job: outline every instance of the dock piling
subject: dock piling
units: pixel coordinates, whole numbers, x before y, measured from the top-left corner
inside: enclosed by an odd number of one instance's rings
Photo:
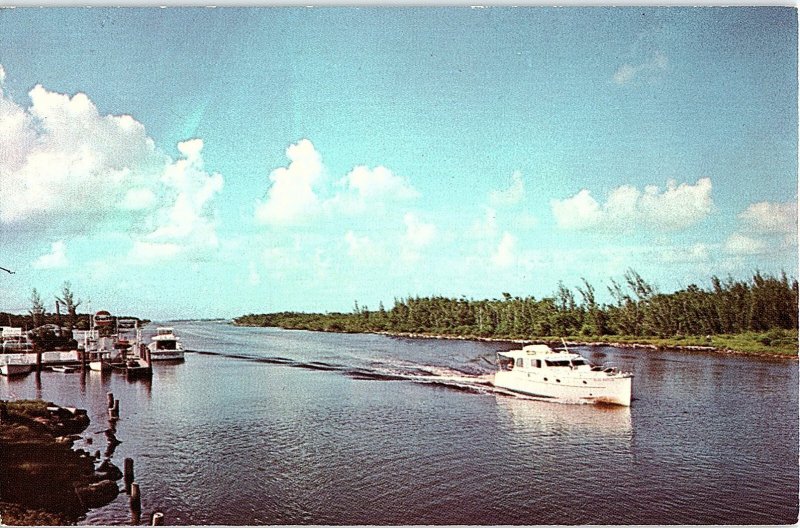
[[[164,524],[164,514],[161,512],[157,511],[153,513],[151,522],[151,526],[163,526]]]
[[[118,419],[120,415],[119,407],[119,403],[120,403],[118,399],[116,399],[113,404],[108,410],[110,420],[111,419]]]
[[[130,503],[130,507],[131,511],[137,514],[141,512],[141,502],[140,489],[138,483],[134,482],[131,484]]]
[[[126,491],[130,492],[132,485],[133,481],[135,480],[134,475],[134,462],[132,458],[125,458],[124,461],[124,472],[123,472]]]
[[[107,406],[109,409],[113,408],[114,404],[114,396],[112,392],[108,392],[107,395]]]

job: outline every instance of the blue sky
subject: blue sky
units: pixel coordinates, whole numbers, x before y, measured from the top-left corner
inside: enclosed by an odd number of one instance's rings
[[[355,300],[370,307],[412,294],[498,298],[502,292],[540,297],[554,293],[559,280],[574,288],[584,276],[600,291],[631,267],[666,293],[717,276],[748,277],[754,270],[797,276],[797,16],[794,8],[336,8],[4,9],[0,15],[0,264],[17,272],[0,276],[0,310],[25,311],[34,286],[49,301],[67,279],[91,308],[155,318],[224,317],[269,310],[350,311]]]

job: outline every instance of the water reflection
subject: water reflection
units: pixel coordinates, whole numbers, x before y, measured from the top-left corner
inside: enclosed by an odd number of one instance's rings
[[[609,436],[631,439],[632,425],[630,407],[581,404],[565,404],[525,398],[496,395],[497,407],[507,413],[516,429],[534,433],[550,433],[557,431],[568,436],[581,436],[589,434]]]

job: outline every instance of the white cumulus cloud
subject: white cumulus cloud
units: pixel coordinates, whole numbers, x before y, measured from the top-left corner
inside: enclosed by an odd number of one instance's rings
[[[738,215],[739,225],[737,229],[726,241],[725,248],[727,252],[736,255],[778,254],[796,250],[798,227],[798,208],[796,202],[777,203],[773,202],[758,202],[750,205]]]
[[[764,234],[776,234],[795,235],[797,231],[798,217],[798,209],[797,202],[776,203],[772,202],[760,202],[752,204],[738,216],[743,222],[746,228],[750,229],[757,233]]]
[[[286,148],[286,155],[289,160],[288,166],[275,169],[270,174],[269,179],[271,183],[266,200],[259,202],[256,208],[256,219],[263,224],[288,225],[302,223],[319,212],[319,201],[316,188],[323,178],[323,166],[321,156],[310,140],[304,139]]]
[[[738,233],[733,233],[727,240],[724,247],[727,252],[734,255],[756,255],[764,253],[767,248],[767,244],[762,240]]]
[[[156,216],[156,225],[154,230],[144,237],[148,242],[166,244],[182,244],[193,251],[217,247],[216,227],[211,202],[215,195],[220,192],[223,186],[223,178],[219,173],[210,174],[206,172],[201,154],[203,143],[199,138],[178,143],[178,149],[185,157],[170,164],[163,173],[161,180],[172,195],[168,206],[160,210]]]
[[[407,180],[383,166],[372,168],[362,165],[357,165],[333,186],[328,185],[328,172],[322,161],[322,157],[309,139],[303,139],[287,148],[286,155],[290,161],[288,166],[275,169],[270,174],[266,199],[257,203],[255,215],[257,221],[262,224],[277,226],[294,226],[309,223],[326,215],[343,214],[350,216],[373,212],[379,207],[416,198],[420,195]],[[336,187],[333,192],[328,187]]]
[[[562,200],[551,200],[551,209],[559,227],[566,229],[592,229],[630,231],[641,228],[668,231],[684,229],[701,221],[709,215],[713,209],[711,194],[712,187],[710,179],[702,178],[694,185],[669,181],[664,191],[655,186],[646,186],[643,192],[630,185],[621,186],[611,191],[605,204],[600,204],[585,188],[573,196]]]
[[[71,96],[51,91],[38,84],[29,93],[31,104],[26,108],[11,100],[3,91],[0,78],[0,229],[10,232],[42,235],[49,232],[92,234],[96,232],[123,232],[132,236],[134,253],[146,250],[152,255],[165,255],[213,247],[216,240],[212,199],[222,188],[222,175],[205,172],[201,156],[202,140],[196,139],[180,143],[178,147],[183,157],[175,161],[158,149],[141,124],[129,115],[102,115],[88,96],[82,92]]]
[[[64,241],[57,241],[52,243],[50,253],[42,255],[35,260],[31,265],[36,269],[48,269],[63,268],[68,265],[68,260],[66,254],[66,245]]]
[[[341,180],[348,188],[356,193],[359,198],[365,200],[382,198],[388,196],[398,199],[409,199],[418,197],[418,192],[404,179],[382,165],[372,169],[362,165],[356,167]]]
[[[158,151],[142,125],[129,116],[100,115],[96,107],[85,94],[79,93],[71,97],[50,91],[37,84],[29,93],[32,104],[27,110],[2,95],[0,100],[0,221],[18,229],[35,230],[57,223],[60,229],[84,230],[105,221],[110,216],[124,216],[129,204],[124,198],[130,189],[154,186],[168,158]]]

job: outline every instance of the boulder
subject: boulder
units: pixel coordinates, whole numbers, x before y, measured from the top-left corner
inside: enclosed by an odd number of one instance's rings
[[[81,487],[76,488],[76,492],[82,503],[88,508],[95,508],[106,505],[115,499],[119,493],[119,488],[114,480],[105,479],[98,482]]]

